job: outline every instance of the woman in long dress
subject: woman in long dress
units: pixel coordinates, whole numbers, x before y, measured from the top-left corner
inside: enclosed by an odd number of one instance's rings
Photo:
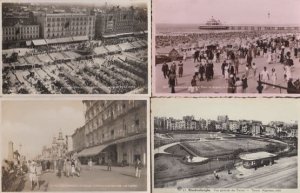
[[[286,81],[288,81],[291,77],[292,79],[292,74],[290,66],[286,65],[285,65],[284,69],[285,68]]]
[[[271,52],[268,52],[267,55],[267,63],[270,64],[272,63],[272,56]]]
[[[277,78],[277,74],[275,70],[275,68],[272,68],[271,76],[272,84],[275,85],[276,85]],[[275,89],[275,86],[273,86],[273,89]]]
[[[225,75],[224,73],[225,80],[228,80],[229,76],[229,71],[228,73],[229,68],[229,66],[227,63],[224,68],[224,71]]]

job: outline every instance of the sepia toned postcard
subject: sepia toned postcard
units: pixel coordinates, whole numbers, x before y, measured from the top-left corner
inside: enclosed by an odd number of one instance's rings
[[[148,32],[150,24],[150,3],[146,0],[101,0],[95,1],[65,0],[43,1],[37,0],[28,1],[5,1],[1,2],[2,8],[2,90],[4,95],[19,94],[37,95],[92,94],[96,95],[107,94],[147,94],[150,87],[148,73],[150,66],[150,50],[148,51],[150,36]]]
[[[300,103],[298,99],[236,98],[155,98],[151,100],[151,118],[153,141],[152,145],[153,173],[153,192],[190,192],[230,191],[239,192],[238,188],[248,192],[266,190],[278,192],[298,192],[298,135],[300,111]]]
[[[102,192],[150,192],[150,154],[149,115],[148,100],[91,100],[87,99],[81,100],[75,99],[44,100],[20,99],[16,100],[6,99],[1,101],[1,120],[1,140],[2,192],[89,192],[93,191]]]
[[[289,0],[285,1],[279,0],[192,0],[154,0],[153,5],[153,43],[152,54],[153,91],[156,96],[174,96],[182,95],[186,96],[223,94],[230,95],[251,95],[260,94],[269,95],[274,94],[279,95],[300,94],[300,53],[300,14],[298,9],[300,2],[296,0]]]

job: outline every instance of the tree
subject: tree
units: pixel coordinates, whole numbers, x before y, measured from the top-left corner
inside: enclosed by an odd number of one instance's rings
[[[280,151],[280,147],[276,145],[272,144],[267,144],[266,147],[266,151],[270,153],[274,153]]]

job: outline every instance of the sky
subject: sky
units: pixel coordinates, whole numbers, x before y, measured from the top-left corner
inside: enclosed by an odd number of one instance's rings
[[[13,141],[15,150],[20,148],[20,143],[22,146],[20,151],[30,159],[41,153],[42,147],[51,145],[54,136],[58,136],[58,132],[61,130],[64,136],[67,135],[73,134],[74,130],[84,124],[84,106],[82,102],[78,100],[50,100],[52,101],[46,100],[24,100],[26,101],[18,100],[13,101],[9,100],[2,102],[2,114],[1,129],[2,133],[1,146],[2,158],[6,158],[8,153],[8,142]]]
[[[151,102],[151,109],[153,116],[164,117],[173,117],[179,119],[187,115],[194,115],[195,119],[203,118],[216,120],[218,115],[228,115],[229,119],[238,120],[242,119],[253,120],[259,120],[266,124],[271,121],[283,121],[289,123],[299,122],[300,116],[300,104],[299,99],[278,99],[256,98],[248,98],[244,99],[240,98],[216,98],[212,99],[208,98],[184,98],[178,99],[170,98],[162,99],[154,98]]]
[[[184,24],[199,24],[204,23],[213,16],[215,18],[226,24],[300,24],[300,0],[156,0],[152,2],[154,8],[153,13],[155,16],[155,23]],[[268,19],[268,12],[270,12],[270,19]]]

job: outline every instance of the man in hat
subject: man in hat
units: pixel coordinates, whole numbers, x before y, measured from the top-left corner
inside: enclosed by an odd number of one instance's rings
[[[179,77],[182,77],[183,73],[183,63],[181,60],[179,64],[178,63],[179,71]]]
[[[165,79],[168,77],[169,67],[167,63],[165,61],[163,65],[162,64],[162,69],[163,75]]]

